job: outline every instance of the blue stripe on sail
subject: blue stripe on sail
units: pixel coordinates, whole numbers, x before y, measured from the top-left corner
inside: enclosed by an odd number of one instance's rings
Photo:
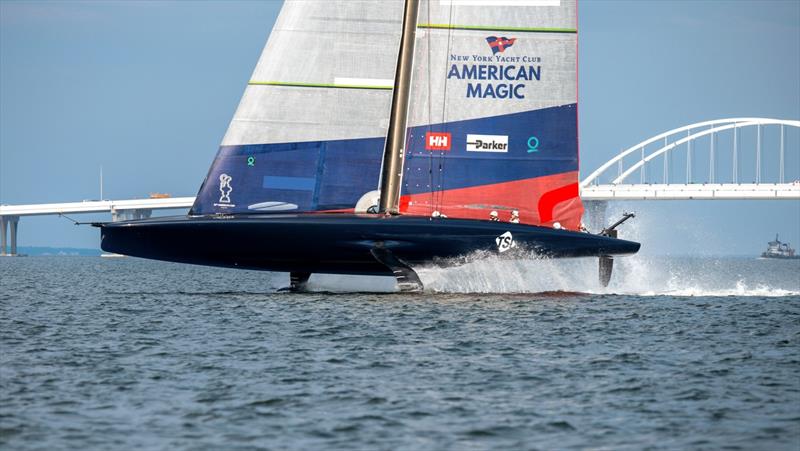
[[[576,104],[562,106],[524,112],[410,128],[403,181],[402,194],[415,194],[502,183],[578,170],[576,123]],[[298,205],[297,211],[335,210],[352,208],[362,195],[378,188],[385,137],[323,141],[227,146],[221,147],[192,209],[192,214],[231,213],[253,213],[246,206],[266,202],[283,202]],[[467,150],[467,137],[471,135],[497,135],[508,143],[506,152],[479,152]],[[425,135],[427,131],[451,133],[450,151],[425,151]],[[230,177],[230,190],[224,203],[220,179],[222,173]],[[531,137],[535,137],[539,145],[533,152],[530,148]]]
[[[404,167],[402,194],[415,194],[496,184],[574,171],[578,171],[577,111],[576,103],[562,106],[496,116],[415,127],[411,129]],[[507,144],[504,152],[468,151],[468,135],[494,136]],[[450,133],[450,151],[432,151],[424,149],[426,132],[439,132]],[[535,151],[530,150],[531,137],[540,143]]]
[[[254,213],[246,206],[267,202],[283,202],[297,205],[297,211],[335,210],[352,208],[363,194],[377,188],[385,137],[322,141],[228,146],[221,147],[193,206],[191,214],[234,213]],[[221,201],[220,177],[223,173],[230,177],[229,205]],[[314,180],[314,184],[300,182],[296,179]],[[275,177],[294,179],[290,181],[272,179]],[[277,181],[281,188],[271,184],[273,180]],[[265,177],[270,179],[265,187]]]
[[[263,176],[262,188],[271,189],[294,190],[310,191],[314,190],[316,183],[316,179],[307,177],[292,177],[270,176]]]

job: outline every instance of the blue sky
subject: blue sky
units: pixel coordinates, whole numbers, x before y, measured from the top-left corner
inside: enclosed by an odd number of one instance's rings
[[[209,166],[279,10],[280,2],[230,1],[175,2],[31,1],[0,1],[0,202],[8,204],[70,201],[99,198],[98,175],[101,164],[105,171],[105,198],[143,197],[154,191],[194,196]],[[749,115],[800,120],[800,1],[584,1],[579,2],[581,171],[584,176],[625,147],[666,130],[702,120]],[[634,233],[646,244],[642,252],[660,254],[752,254],[760,251],[776,232],[800,246],[800,201],[643,202],[612,206],[612,210],[632,209],[639,213]],[[20,245],[98,247],[98,235],[95,229],[73,227],[61,218],[35,217],[21,220]],[[788,133],[787,179],[800,179],[800,132]],[[773,180],[777,171],[775,152],[766,151],[765,180]],[[696,174],[708,173],[707,156],[699,151],[694,162]],[[743,154],[743,177],[753,170]],[[766,137],[765,147],[775,151],[774,138]],[[676,154],[675,167],[686,163]]]

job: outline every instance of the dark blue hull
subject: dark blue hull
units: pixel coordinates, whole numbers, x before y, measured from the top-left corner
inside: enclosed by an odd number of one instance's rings
[[[412,265],[435,263],[480,251],[512,257],[530,251],[554,258],[633,254],[639,250],[639,243],[590,234],[525,225],[499,222],[452,219],[433,219],[425,217],[335,214],[301,214],[297,215],[250,215],[159,218],[101,224],[101,246],[104,251],[158,260],[215,266],[286,272],[380,275],[392,275],[386,265],[377,261],[372,251],[377,248],[389,250],[397,257]],[[513,239],[513,247],[503,252],[501,245],[510,246]],[[500,238],[510,232],[511,240]]]

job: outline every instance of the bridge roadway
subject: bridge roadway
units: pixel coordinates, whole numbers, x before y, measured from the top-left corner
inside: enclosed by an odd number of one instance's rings
[[[586,201],[642,200],[777,200],[800,199],[800,181],[789,183],[735,184],[731,183],[713,184],[709,183],[699,184],[606,184],[581,187],[581,198]],[[177,197],[174,198],[111,200],[40,204],[14,205],[0,205],[0,217],[64,214],[99,213],[109,212],[113,214],[134,211],[144,211],[160,209],[180,209],[189,208],[194,203],[195,197]]]
[[[114,221],[122,219],[140,219],[150,217],[152,210],[163,209],[188,209],[194,202],[195,197],[179,197],[177,198],[158,198],[119,200],[120,201],[106,200],[60,203],[17,205],[0,205],[0,256],[12,256],[17,255],[17,237],[19,226],[19,217],[24,216],[63,214],[101,213],[110,212]],[[8,240],[10,231],[10,252],[8,252]]]
[[[581,197],[583,201],[643,200],[800,200],[800,182],[792,183],[770,183],[748,184],[721,183],[717,184],[710,183],[674,184],[605,184],[581,187]]]
[[[157,198],[121,200],[106,200],[60,203],[17,205],[0,205],[0,216],[22,216],[64,214],[95,213],[136,210],[174,209],[192,207],[195,197],[177,197],[175,198]]]
[[[593,222],[604,221],[605,202],[610,201],[657,200],[800,200],[800,180],[792,183],[760,183],[740,184],[736,183],[650,184],[605,184],[585,186],[581,187],[581,197],[587,204],[590,210],[596,212]],[[172,198],[87,201],[78,202],[18,205],[0,205],[0,255],[17,255],[17,238],[19,217],[24,216],[64,214],[100,213],[110,212],[114,221],[122,219],[138,219],[150,217],[152,210],[165,209],[189,209],[194,202],[195,197],[178,197]],[[10,231],[11,252],[7,253],[7,231]]]

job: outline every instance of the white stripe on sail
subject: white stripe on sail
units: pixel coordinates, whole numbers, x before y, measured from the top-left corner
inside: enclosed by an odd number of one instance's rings
[[[504,0],[500,3],[496,0],[439,0],[440,6],[488,6],[497,7],[520,6],[561,6],[561,0]]]
[[[393,79],[356,78],[337,77],[333,80],[335,85],[357,86],[372,87],[391,87],[395,84]]]

